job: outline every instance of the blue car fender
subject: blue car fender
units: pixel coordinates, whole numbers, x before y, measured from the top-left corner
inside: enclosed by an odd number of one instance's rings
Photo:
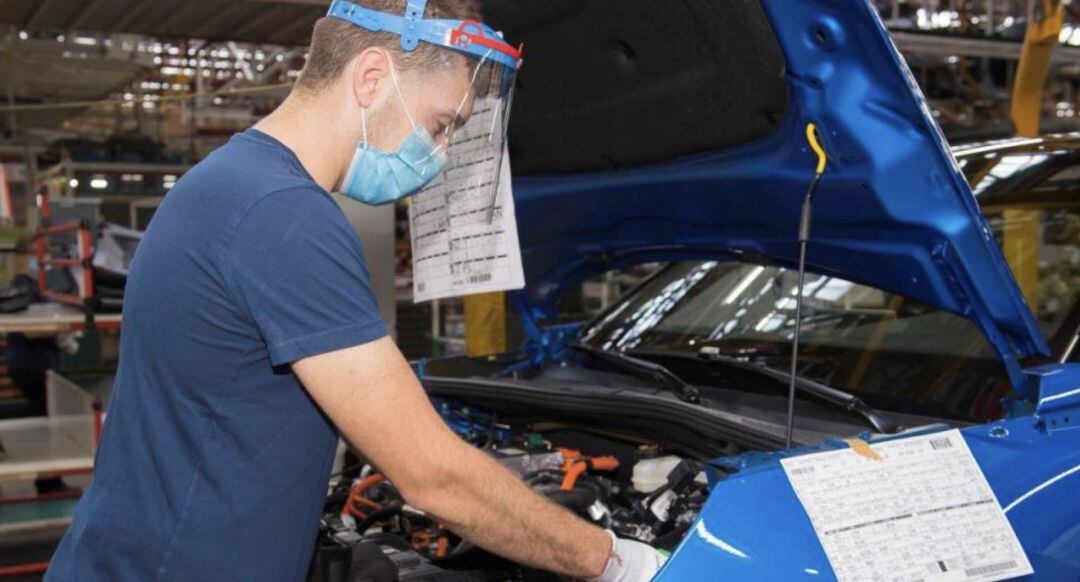
[[[777,458],[766,458],[714,484],[709,499],[687,535],[656,579],[661,582],[703,580],[832,580],[836,579],[807,515]],[[1036,417],[1030,416],[964,429],[962,433],[1032,563],[1035,574],[1024,579],[1038,581],[1080,581],[1080,421],[1064,430],[1048,430]]]

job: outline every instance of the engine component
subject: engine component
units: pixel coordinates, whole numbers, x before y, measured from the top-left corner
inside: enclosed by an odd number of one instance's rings
[[[600,438],[578,431],[535,432],[527,425],[501,423],[492,413],[446,401],[434,402],[448,424],[461,438],[492,455],[505,467],[519,475],[531,488],[590,522],[621,535],[672,550],[685,534],[704,501],[708,489],[698,463],[665,453],[654,445],[638,449],[607,437]],[[409,506],[392,484],[368,465],[361,471],[332,485],[328,496],[315,560],[308,579],[312,582],[350,582],[362,580],[558,580],[551,576],[492,556],[457,537],[432,517]],[[559,445],[568,440],[573,448]]]
[[[646,458],[639,461],[634,465],[632,481],[635,490],[641,493],[648,494],[652,493],[667,483],[668,474],[683,460],[678,457],[669,455],[653,458]]]

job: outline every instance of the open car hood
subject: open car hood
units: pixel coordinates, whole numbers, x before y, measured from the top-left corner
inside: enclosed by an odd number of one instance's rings
[[[795,266],[799,209],[817,161],[805,139],[806,124],[815,122],[831,158],[816,195],[807,269],[898,293],[973,319],[996,347],[1016,381],[1021,357],[1048,353],[1047,345],[922,95],[870,3],[864,0],[749,1],[677,0],[552,0],[533,4],[493,0],[486,7],[494,23],[527,47],[510,131],[516,205],[527,283],[524,295],[538,316],[551,315],[562,290],[609,269],[650,261],[722,257]]]

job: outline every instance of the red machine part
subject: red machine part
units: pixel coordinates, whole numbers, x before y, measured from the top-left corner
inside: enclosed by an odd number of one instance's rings
[[[33,244],[38,266],[37,279],[42,296],[47,300],[67,303],[84,309],[94,297],[94,284],[92,267],[93,251],[93,243],[90,229],[86,221],[71,222],[58,225],[50,225],[51,215],[51,205],[47,194],[37,196],[42,224],[35,233]],[[78,294],[60,292],[48,289],[46,273],[49,267],[64,268],[82,268]],[[48,238],[73,233],[77,236],[77,257],[54,258],[50,255],[47,242]]]

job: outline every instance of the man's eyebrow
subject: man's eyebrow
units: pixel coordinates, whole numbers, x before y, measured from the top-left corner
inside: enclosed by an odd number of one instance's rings
[[[467,119],[462,117],[456,114],[453,117],[451,124],[454,129],[460,129],[467,121]]]

